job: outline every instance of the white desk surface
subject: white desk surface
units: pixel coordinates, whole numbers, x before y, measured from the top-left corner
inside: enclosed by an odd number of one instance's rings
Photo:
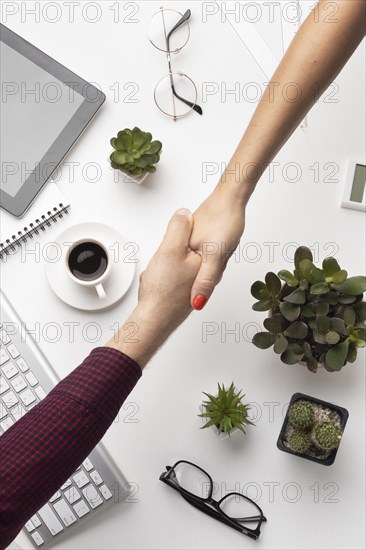
[[[123,410],[103,441],[130,481],[138,488],[136,503],[124,503],[115,515],[103,517],[58,546],[67,549],[217,549],[252,548],[275,549],[364,549],[365,461],[364,457],[365,355],[361,352],[356,362],[334,375],[325,372],[314,375],[300,366],[284,366],[271,350],[261,352],[249,342],[254,327],[261,324],[265,314],[253,312],[250,285],[268,271],[290,267],[286,255],[292,255],[296,243],[315,247],[319,260],[333,253],[352,276],[365,272],[365,229],[363,213],[340,208],[345,170],[349,158],[363,159],[365,148],[365,51],[363,43],[339,76],[333,102],[321,99],[310,114],[308,136],[298,129],[277,157],[273,183],[267,170],[250,202],[239,257],[233,258],[215,295],[204,310],[193,314],[157,355],[128,399],[131,407]],[[68,23],[68,3],[58,2],[60,19],[56,24],[46,21],[57,17],[53,8],[37,22],[31,14],[22,22],[25,7],[46,4],[32,2],[4,3],[18,6],[19,11],[2,22],[89,81],[98,82],[107,96],[106,104],[66,159],[77,164],[73,182],[65,165],[58,183],[73,205],[70,216],[41,240],[43,246],[72,224],[93,220],[111,224],[139,246],[138,272],[143,269],[160,241],[171,213],[180,206],[197,207],[217,182],[217,174],[204,179],[202,173],[204,162],[220,163],[229,159],[257,104],[230,96],[222,102],[219,92],[202,103],[204,117],[194,114],[176,123],[162,116],[154,106],[152,92],[156,81],[166,72],[166,59],[148,43],[145,30],[150,15],[160,7],[158,2],[137,3],[136,23],[113,22],[112,2],[99,2],[101,20],[93,25],[80,15],[85,2],[76,3],[74,24]],[[110,311],[95,314],[83,313],[65,306],[52,292],[45,277],[45,262],[29,257],[24,264],[18,254],[2,267],[2,287],[24,320],[31,326],[57,322],[61,328],[61,339],[53,343],[41,335],[39,344],[62,377],[68,374],[96,344],[103,344],[110,336],[113,323],[124,321],[136,302],[137,276],[127,297]],[[229,25],[213,15],[203,24],[200,2],[170,3],[170,7],[192,10],[191,41],[173,62],[175,67],[188,73],[199,84],[212,81],[231,89],[236,83],[265,82],[263,74]],[[268,520],[257,543],[201,514],[158,480],[166,465],[185,457],[208,470],[219,485],[219,494],[239,488],[258,500]],[[350,417],[335,465],[326,467],[277,451],[276,443],[285,407],[293,393],[299,391],[337,403],[349,409]],[[199,431],[200,419],[196,416],[203,392],[214,390],[217,381],[229,383],[233,380],[257,407],[259,417],[256,428],[249,428],[247,437],[220,442],[211,430]],[[159,171],[140,186],[114,182],[106,160],[110,151],[109,138],[122,128],[137,125],[149,131],[165,145]],[[94,344],[83,339],[83,327],[92,320],[101,326],[101,338]],[[102,166],[102,175],[97,182],[86,181],[82,171],[91,161]],[[217,323],[220,331],[203,342],[204,323]],[[69,343],[67,323],[77,322],[75,343]],[[137,90],[135,104],[125,101],[132,83]],[[121,18],[133,12],[135,3],[122,4]],[[237,322],[242,336],[224,335],[224,328],[232,329]],[[296,166],[301,167],[300,181],[290,182]],[[114,101],[113,92],[119,81],[120,101]],[[135,423],[127,422],[129,414],[136,409]],[[97,15],[90,6],[89,20]],[[275,39],[279,26],[271,26]],[[96,174],[90,168],[89,181]]]

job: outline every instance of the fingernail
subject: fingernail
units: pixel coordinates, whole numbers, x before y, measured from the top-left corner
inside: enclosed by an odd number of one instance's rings
[[[194,309],[199,310],[203,309],[207,301],[207,300],[206,296],[202,295],[198,295],[194,298],[193,303],[193,305]]]
[[[191,215],[191,214],[190,210],[185,208],[182,208],[176,211],[176,215],[184,216],[188,217],[187,216]]]

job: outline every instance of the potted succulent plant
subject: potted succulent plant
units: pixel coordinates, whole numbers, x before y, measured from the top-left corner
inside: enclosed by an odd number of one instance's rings
[[[330,257],[324,259],[321,270],[314,265],[311,251],[303,246],[296,250],[294,259],[295,269],[293,273],[284,269],[277,274],[270,272],[265,275],[265,282],[257,281],[251,286],[251,293],[258,301],[252,306],[255,311],[269,311],[269,317],[264,320],[264,326],[267,331],[255,334],[252,341],[258,348],[265,349],[273,346],[274,352],[280,355],[283,362],[290,365],[300,362],[313,372],[317,371],[318,367],[323,367],[329,372],[339,371],[348,363],[354,362],[357,356],[357,349],[366,346],[366,304],[363,300],[363,294],[366,289],[366,276],[348,277],[347,271],[341,269],[337,261]]]
[[[151,133],[142,131],[136,126],[132,130],[127,128],[118,132],[117,137],[111,138],[110,142],[114,150],[110,156],[110,163],[113,168],[122,172],[125,176],[126,180],[132,181],[136,183],[140,183],[146,178],[148,174],[156,171],[156,165],[159,161],[162,147],[162,143],[157,140],[152,141],[152,137]]]
[[[282,428],[276,446],[281,450],[324,465],[330,465],[334,462],[348,417],[348,410],[338,406],[301,393],[297,393],[292,396]]]
[[[201,429],[212,427],[218,436],[222,439],[224,439],[240,431],[245,434],[245,426],[250,425],[256,425],[248,419],[250,405],[243,403],[243,399],[242,390],[237,391],[233,383],[232,383],[229,388],[225,388],[224,384],[218,384],[218,391],[215,396],[211,394],[203,392],[208,399],[203,402],[200,408],[202,413],[197,416],[204,418],[207,421]]]

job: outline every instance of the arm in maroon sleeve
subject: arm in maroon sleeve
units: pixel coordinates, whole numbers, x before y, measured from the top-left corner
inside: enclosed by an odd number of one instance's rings
[[[4,549],[12,541],[29,518],[36,513],[74,472],[104,435],[116,416],[122,404],[134,387],[142,373],[138,364],[126,355],[115,349],[103,347],[93,350],[87,359],[49,393],[47,397],[10,428],[0,438],[0,550]]]

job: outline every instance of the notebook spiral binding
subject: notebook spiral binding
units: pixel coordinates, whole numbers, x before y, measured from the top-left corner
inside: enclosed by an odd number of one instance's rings
[[[29,239],[33,239],[34,234],[38,235],[41,231],[45,231],[47,227],[50,227],[52,223],[57,223],[58,219],[63,218],[63,214],[68,214],[69,210],[69,206],[64,206],[63,203],[59,203],[58,207],[54,207],[52,211],[48,211],[39,218],[36,218],[34,223],[30,223],[28,227],[24,227],[22,231],[18,231],[17,235],[12,235],[12,239],[7,239],[4,243],[0,243],[0,259],[2,260],[11,253],[9,251],[15,251],[24,243]]]

